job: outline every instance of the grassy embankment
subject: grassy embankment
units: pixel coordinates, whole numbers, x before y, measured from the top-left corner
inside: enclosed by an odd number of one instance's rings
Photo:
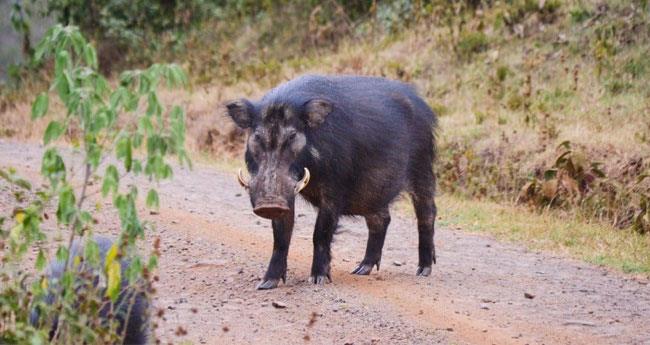
[[[189,92],[163,95],[163,99],[183,99],[188,109],[189,144],[197,157],[208,156],[231,168],[233,159],[241,159],[242,134],[233,128],[219,107],[222,101],[242,96],[256,98],[278,83],[304,73],[379,75],[414,83],[440,116],[438,176],[441,193],[439,200],[441,225],[489,233],[498,238],[523,243],[532,248],[554,251],[631,273],[650,273],[650,235],[640,235],[650,227],[649,205],[650,179],[642,179],[650,170],[650,34],[648,10],[634,1],[614,1],[605,6],[595,1],[547,1],[543,8],[527,6],[525,1],[520,5],[500,5],[486,10],[442,19],[424,15],[414,24],[393,32],[365,30],[372,22],[359,22],[332,45],[315,43],[305,51],[303,38],[298,39],[300,23],[287,23],[295,28],[280,29],[269,15],[226,30],[218,25],[194,37],[185,63],[197,82]],[[25,138],[36,132],[27,121],[29,106],[22,104],[4,116],[14,137]],[[273,30],[282,30],[273,37]]]

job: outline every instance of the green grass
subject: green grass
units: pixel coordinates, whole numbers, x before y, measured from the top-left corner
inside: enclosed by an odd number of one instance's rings
[[[488,234],[499,240],[521,244],[531,249],[552,252],[582,260],[594,264],[613,268],[622,272],[650,276],[650,237],[641,235],[629,230],[619,230],[603,224],[585,222],[553,212],[532,212],[524,207],[496,203],[487,201],[468,200],[446,195],[437,198],[438,213],[441,218],[438,222],[439,226],[447,228],[459,228],[464,231]],[[397,205],[401,211],[412,212],[409,203],[401,201]]]

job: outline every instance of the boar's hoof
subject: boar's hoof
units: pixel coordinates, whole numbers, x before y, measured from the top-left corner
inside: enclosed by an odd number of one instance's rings
[[[309,280],[312,283],[318,285],[323,285],[327,282],[325,281],[332,282],[331,277],[328,273],[328,275],[323,275],[311,276]]]
[[[361,263],[361,264],[351,272],[351,274],[362,275],[369,275],[375,265],[366,263]],[[377,264],[377,269],[379,269],[379,264]]]
[[[273,289],[277,287],[279,283],[280,279],[265,279],[257,285],[256,289],[259,290],[264,290]]]
[[[419,266],[416,272],[416,276],[428,276],[430,275],[432,270],[431,266],[423,267]]]

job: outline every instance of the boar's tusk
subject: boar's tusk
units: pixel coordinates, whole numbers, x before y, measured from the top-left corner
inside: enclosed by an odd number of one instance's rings
[[[304,175],[302,179],[296,184],[295,189],[295,194],[297,194],[305,188],[308,184],[310,180],[310,173],[309,171],[305,166],[304,171]]]
[[[249,183],[245,181],[245,180],[242,175],[242,169],[240,168],[238,172],[237,179],[241,186],[247,189],[249,188]]]

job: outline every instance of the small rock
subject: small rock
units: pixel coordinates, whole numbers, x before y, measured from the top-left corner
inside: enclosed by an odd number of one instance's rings
[[[486,310],[490,309],[489,308],[487,305],[487,304],[482,303],[481,305],[480,303],[480,308]]]
[[[524,296],[525,298],[530,299],[534,299],[535,297],[536,296],[530,293],[526,292],[525,291]]]
[[[565,327],[566,326],[571,326],[569,325],[580,326],[595,327],[596,325],[595,323],[587,321],[581,320],[568,320],[564,322]]]
[[[171,310],[175,310],[176,308],[175,307],[170,305],[170,306],[167,307],[167,309]]]
[[[283,309],[287,307],[288,306],[284,303],[279,301],[273,301],[272,304],[272,306],[278,309]]]
[[[395,266],[399,266],[398,267],[403,265],[403,263],[399,261],[393,261],[393,265]]]
[[[446,328],[446,331],[452,332],[455,330],[453,328],[449,327],[450,328]]]

